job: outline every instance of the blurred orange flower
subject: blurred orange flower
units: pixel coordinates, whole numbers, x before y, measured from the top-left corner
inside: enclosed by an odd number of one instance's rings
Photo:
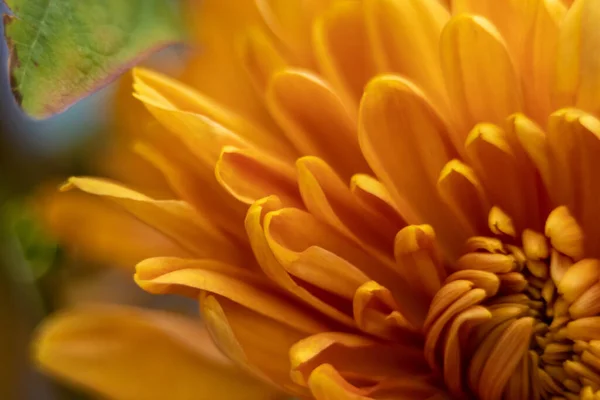
[[[254,2],[206,2],[205,37],[207,64],[196,64],[196,89],[145,68],[134,70],[134,94],[165,129],[153,129],[136,139],[135,150],[163,173],[177,199],[156,199],[104,178],[71,178],[63,189],[77,188],[120,206],[188,252],[189,257],[154,257],[137,263],[135,281],[151,293],[174,293],[198,299],[209,333],[227,356],[262,380],[291,395],[319,399],[430,399],[463,398],[500,399],[597,398],[600,394],[600,260],[600,210],[596,205],[600,175],[600,35],[596,34],[600,7],[597,1],[514,0],[258,0]],[[42,329],[38,357],[46,368],[88,386],[83,369],[67,364],[60,351],[69,342],[56,340]],[[120,381],[99,374],[92,386],[118,397]],[[54,332],[73,331],[67,324],[55,323]],[[188,370],[174,359],[174,369]]]

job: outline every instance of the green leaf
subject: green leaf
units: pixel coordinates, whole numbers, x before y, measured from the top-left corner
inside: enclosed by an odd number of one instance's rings
[[[34,118],[44,118],[65,110],[78,100],[108,84],[131,66],[149,54],[183,38],[182,23],[176,2],[172,0],[4,0],[14,15],[4,15],[5,35],[10,52],[9,71],[12,90],[22,109]]]

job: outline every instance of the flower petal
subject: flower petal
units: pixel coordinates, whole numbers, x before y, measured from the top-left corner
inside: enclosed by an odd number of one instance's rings
[[[186,257],[192,255],[169,238],[146,225],[127,212],[112,204],[84,193],[72,192],[57,192],[54,186],[44,191],[40,196],[38,206],[42,219],[49,230],[71,253],[86,260],[108,263],[130,269],[138,262],[149,257],[161,255]],[[88,228],[93,225],[93,229]],[[119,231],[119,235],[114,234]]]
[[[446,164],[441,172],[437,185],[438,192],[447,205],[452,211],[455,217],[463,226],[468,227],[473,234],[481,234],[486,231],[487,225],[487,218],[490,206],[484,190],[480,182],[472,168],[456,159],[453,159]]]
[[[350,190],[332,168],[319,158],[307,156],[298,159],[296,163],[298,174],[298,183],[304,203],[310,213],[335,228],[341,233],[369,248],[373,247],[384,253],[389,252],[393,243],[393,237],[397,231],[396,226],[389,224],[387,220],[365,208],[352,196]]]
[[[354,326],[354,321],[349,316],[337,309],[327,302],[322,300],[309,291],[290,276],[286,270],[273,254],[266,237],[263,221],[266,215],[270,212],[281,208],[283,204],[274,196],[259,200],[249,208],[245,223],[246,229],[251,246],[257,261],[264,272],[267,276],[281,287],[325,315],[342,324],[349,326]]]
[[[344,178],[349,178],[353,173],[369,171],[359,149],[356,131],[356,121],[351,110],[347,109],[342,101],[332,88],[319,77],[310,72],[293,69],[287,69],[276,74],[271,80],[267,94],[267,104],[275,119],[283,129],[288,138],[295,146],[301,154],[317,156],[329,163]]]
[[[459,130],[464,138],[477,122],[501,123],[508,116],[522,109],[522,102],[519,78],[504,42],[498,31],[489,21],[482,17],[463,14],[452,18],[443,30],[440,40],[441,63],[450,100],[458,119]]]
[[[398,210],[385,186],[376,179],[371,176],[363,174],[357,174],[352,177],[350,184],[350,190],[353,195],[363,206],[386,220],[396,228],[393,228],[397,231],[406,225],[406,210]]]
[[[189,149],[180,142],[163,138],[159,139],[155,137],[151,140],[136,143],[134,149],[143,157],[156,167],[165,177],[175,193],[183,200],[190,204],[198,213],[209,217],[216,226],[236,238],[239,244],[246,242],[246,235],[241,225],[247,208],[228,193],[214,178],[214,165],[202,164],[190,153]],[[177,153],[177,157],[172,156]]]
[[[378,177],[388,189],[397,206],[401,209],[408,204],[418,219],[410,223],[428,223],[435,226],[447,253],[458,252],[469,233],[456,225],[452,215],[439,196],[435,186],[441,170],[454,154],[447,142],[448,131],[444,123],[415,86],[402,78],[394,76],[382,76],[375,79],[368,85],[362,100],[360,112],[359,137],[363,154]]]
[[[183,400],[191,398],[204,399],[228,399],[239,396],[256,399],[277,398],[276,392],[243,374],[228,363],[213,346],[205,330],[199,322],[161,312],[113,306],[83,308],[57,314],[41,325],[34,343],[35,357],[43,370],[60,378],[109,398],[123,400],[137,398],[152,400],[172,399]]]
[[[75,187],[90,194],[106,197],[120,205],[142,221],[159,230],[179,244],[185,249],[198,256],[210,257],[236,262],[243,260],[243,256],[225,235],[218,230],[211,222],[204,219],[198,214],[185,202],[173,200],[154,200],[138,192],[103,179],[87,178],[70,178],[67,184],[63,186],[62,190],[68,190]]]
[[[313,32],[314,49],[320,69],[327,80],[347,98],[350,105],[356,107],[362,96],[364,87],[370,78],[375,75],[375,67],[373,57],[368,40],[366,27],[360,2],[338,1],[315,21]]]
[[[183,294],[196,299],[201,291],[205,291],[220,295],[261,314],[301,331],[313,334],[327,327],[311,316],[305,309],[288,298],[280,292],[266,279],[252,271],[210,260],[190,260],[162,257],[145,260],[137,265],[135,279],[142,288],[152,293],[174,293]]]
[[[243,39],[241,50],[241,59],[246,70],[249,74],[258,93],[263,97],[271,77],[277,72],[285,68],[288,64],[285,58],[276,47],[271,38],[261,28],[250,28]]]
[[[134,71],[134,96],[151,106],[156,106],[172,108],[187,112],[201,115],[234,132],[243,139],[258,146],[269,150],[283,157],[293,157],[294,153],[285,139],[262,128],[253,123],[182,83],[156,72],[136,67]]]
[[[313,370],[322,364],[330,364],[342,375],[351,376],[355,379],[377,382],[385,377],[409,374],[416,376],[429,372],[421,351],[418,346],[411,347],[406,345],[392,346],[375,341],[364,336],[352,334],[332,332],[325,332],[304,338],[292,346],[290,353],[293,374],[300,383],[306,382]],[[397,359],[401,359],[405,362],[397,363]]]
[[[537,198],[537,189],[534,178],[524,168],[520,168],[517,152],[509,142],[506,132],[496,125],[487,124],[477,124],[469,134],[465,146],[469,160],[484,186],[490,202],[504,210],[513,218],[520,230],[526,227],[538,229],[540,225],[540,217],[536,209],[538,205]]]
[[[289,394],[295,394],[303,397],[307,395],[305,388],[298,385],[291,380],[290,375],[291,367],[288,352],[292,345],[306,336],[306,334],[265,316],[257,313],[227,299],[214,295],[205,294],[200,297],[201,310],[206,322],[209,332],[221,350],[238,364],[262,379],[275,384]]]
[[[227,146],[222,151],[215,168],[215,175],[220,184],[233,196],[245,204],[249,205],[261,198],[271,195],[277,195],[286,205],[295,206],[301,206],[301,199],[296,186],[296,175],[292,166],[268,155],[259,150],[243,149]]]
[[[413,317],[412,307],[418,311],[419,307],[415,307],[415,303],[419,299],[411,299],[397,303],[392,294],[389,290],[374,281],[367,281],[357,289],[353,301],[353,313],[358,327],[363,331],[370,334],[384,339],[402,342],[405,338],[407,342],[414,342],[415,336],[419,334],[417,328],[420,323],[418,318]],[[406,311],[406,313],[402,313],[401,309]]]
[[[594,0],[578,0],[569,8],[561,28],[558,44],[556,71],[556,107],[575,106],[591,113],[597,114],[600,110],[600,79],[597,72],[600,67],[600,56],[596,50],[600,45],[600,34],[597,28],[597,22],[600,17],[600,5]]]
[[[440,288],[446,277],[446,273],[442,264],[437,246],[435,233],[432,227],[428,225],[411,225],[400,230],[396,236],[394,248],[394,252],[398,269],[408,282],[411,289],[423,297],[423,303],[428,304]]]
[[[364,2],[366,23],[377,63],[381,72],[394,72],[406,77],[420,87],[432,101],[436,108],[444,115],[447,111],[448,103],[442,75],[440,68],[439,51],[439,40],[442,29],[450,17],[448,12],[437,0],[412,0],[399,2],[394,0],[370,0]]]
[[[294,0],[256,0],[257,6],[265,23],[276,37],[286,46],[286,50],[292,54],[296,63],[301,66],[306,67],[312,67],[314,63],[311,39],[311,33],[312,23],[316,15],[328,6],[331,0],[310,1]]]

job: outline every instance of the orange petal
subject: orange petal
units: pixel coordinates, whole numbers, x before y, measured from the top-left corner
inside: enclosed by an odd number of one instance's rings
[[[412,225],[404,228],[398,233],[395,240],[394,251],[397,267],[408,282],[413,291],[424,297],[425,303],[429,302],[440,288],[442,283],[446,277],[446,273],[442,264],[437,246],[435,233],[432,227],[428,225],[422,225],[418,226]]]
[[[518,113],[509,118],[509,125],[528,157],[539,173],[541,180],[545,189],[545,193],[542,189],[539,197],[543,198],[544,194],[547,195],[552,192],[552,184],[549,154],[549,146],[546,133],[535,123],[522,114]]]
[[[219,159],[215,168],[215,175],[220,184],[233,196],[245,204],[249,205],[261,198],[271,195],[277,195],[286,205],[295,206],[301,205],[301,200],[296,185],[296,174],[292,166],[257,150],[243,149],[227,146],[222,151]]]
[[[329,85],[316,75],[306,71],[291,69],[287,69],[275,75],[270,83],[267,95],[267,104],[272,113],[274,118],[284,130],[289,140],[294,144],[301,154],[318,156],[330,164],[344,178],[349,178],[353,173],[369,171],[359,149],[356,134],[356,120],[351,111],[347,109],[342,101]]]
[[[595,0],[578,0],[570,7],[562,24],[558,44],[556,63],[555,107],[575,106],[591,113],[600,113],[600,79],[597,72],[600,65],[600,56],[596,50],[600,45],[600,35],[597,28],[597,22],[600,17],[600,6]]]
[[[547,138],[549,146],[549,153],[551,176],[551,194],[554,204],[564,205],[568,207],[575,215],[579,216],[580,211],[577,199],[580,188],[580,150],[579,135],[575,132],[578,128],[578,120],[580,116],[584,115],[582,111],[574,109],[562,109],[552,114],[549,119],[548,124]]]
[[[302,252],[292,262],[282,262],[283,267],[291,274],[300,279],[308,283],[325,290],[330,293],[337,295],[345,299],[352,299],[357,288],[369,279],[368,277],[356,267],[337,255],[319,247],[313,246]]]
[[[240,147],[247,147],[251,145],[236,133],[226,128],[213,120],[202,115],[180,110],[164,102],[148,100],[145,104],[147,108],[160,123],[167,129],[175,135],[176,140],[181,140],[191,153],[210,168],[214,167],[216,163],[222,148],[228,145]]]
[[[579,219],[582,228],[585,234],[585,238],[586,254],[598,257],[600,253],[596,245],[600,240],[600,227],[597,222],[600,218],[600,210],[597,206],[597,202],[600,195],[600,182],[597,172],[600,167],[600,120],[593,116],[589,115],[585,115],[579,118],[577,131],[579,135],[579,150],[581,155],[579,159],[580,165],[580,174],[578,178],[581,195],[579,198],[579,208],[581,212]]]
[[[505,44],[497,29],[486,18],[463,14],[452,18],[443,30],[440,40],[441,63],[450,100],[458,119],[460,129],[463,139],[477,122],[501,123],[511,114],[522,109],[520,82]]]
[[[268,34],[259,28],[252,28],[248,30],[243,39],[241,50],[241,58],[246,71],[248,72],[257,91],[262,96],[264,96],[269,82],[274,74],[285,68],[288,64],[285,58],[277,48]]]
[[[114,264],[126,268],[131,268],[138,262],[146,258],[160,255],[185,257],[192,255],[166,236],[146,225],[130,214],[116,206],[100,199],[83,193],[73,192],[60,193],[54,186],[46,189],[40,194],[38,207],[40,215],[51,234],[57,238],[66,249],[73,254],[86,260]]]
[[[551,78],[555,68],[556,46],[558,39],[559,25],[567,9],[557,0],[536,0],[532,1],[510,0],[502,2],[469,0],[455,0],[452,4],[453,14],[458,15],[464,13],[481,16],[493,23],[506,41],[508,49],[521,73],[525,78],[523,83],[527,114],[540,122],[544,122],[551,110],[550,99]]]
[[[361,395],[366,392],[355,387],[346,381],[334,367],[329,364],[322,364],[313,370],[308,381],[308,385],[312,394],[316,400],[374,400],[370,397]]]
[[[322,300],[310,292],[291,277],[286,270],[273,254],[266,237],[263,225],[263,221],[265,217],[270,211],[280,209],[282,205],[275,195],[258,201],[249,208],[245,223],[246,230],[255,256],[260,266],[267,276],[276,283],[290,293],[296,296],[307,304],[336,321],[345,325],[354,326],[354,321],[349,316],[334,307],[327,302]]]
[[[458,227],[436,191],[435,184],[443,167],[455,155],[447,143],[447,127],[415,86],[402,78],[394,76],[383,76],[374,79],[367,87],[361,104],[359,138],[364,155],[377,176],[388,189],[393,199],[400,209],[406,204],[410,205],[418,219],[414,223],[428,223],[435,226],[448,252],[457,252],[469,234]]]
[[[392,292],[405,288],[403,283],[399,281],[399,275],[393,270],[392,259],[377,258],[373,255],[368,253],[350,240],[343,236],[327,225],[322,223],[309,213],[296,209],[285,208],[268,213],[265,217],[264,224],[265,237],[273,253],[280,263],[284,264],[295,261],[299,253],[315,246],[322,248],[340,257],[353,265],[371,279],[381,282],[385,282]],[[329,279],[335,279],[334,275]]]
[[[480,182],[472,168],[456,159],[453,159],[446,164],[440,174],[437,185],[438,192],[447,205],[453,212],[456,218],[463,226],[468,227],[473,234],[481,234],[485,232],[487,227],[487,217],[490,206],[484,190]]]
[[[308,384],[313,396],[318,400],[351,400],[394,399],[402,400],[419,399],[442,399],[446,398],[445,394],[437,388],[432,380],[425,378],[406,377],[404,376],[384,379],[376,385],[366,388],[358,388],[347,381],[334,367],[329,364],[323,364],[313,370],[309,379]]]
[[[437,0],[414,0],[399,2],[392,0],[370,0],[365,2],[365,15],[368,31],[378,66],[381,72],[393,72],[404,76],[422,88],[438,110],[443,113],[447,112],[448,102],[440,68],[439,51],[438,43],[442,29],[450,17],[448,12]]]
[[[529,175],[525,170],[521,168],[515,150],[510,144],[506,134],[500,127],[490,124],[477,124],[470,133],[465,145],[470,162],[485,188],[490,202],[504,210],[512,217],[519,229],[526,227],[538,228],[539,218],[534,211],[537,204],[537,189],[534,177]]]
[[[331,332],[324,332],[306,338],[294,344],[290,350],[290,355],[294,376],[302,383],[306,382],[314,369],[325,363],[332,365],[342,375],[351,376],[356,379],[370,380],[376,382],[385,377],[409,374],[416,376],[428,371],[422,353],[418,347],[399,346],[395,347],[380,343],[364,336],[352,334]],[[403,359],[404,363],[398,363],[397,359]]]
[[[396,207],[386,187],[376,179],[368,175],[362,174],[357,174],[352,177],[350,184],[350,190],[353,195],[358,201],[362,205],[369,210],[387,221],[394,226],[394,230],[397,231],[406,225],[405,219],[409,218],[405,215],[406,209],[398,210]]]
[[[200,257],[209,257],[236,262],[243,259],[243,254],[238,251],[231,241],[210,222],[197,213],[185,202],[173,200],[155,200],[135,191],[107,180],[91,178],[74,178],[69,179],[68,183],[63,186],[60,190],[67,190],[77,188],[85,192],[96,195],[106,197],[120,205],[139,219],[162,232],[167,236],[171,238],[187,250]]]
[[[306,334],[263,315],[257,313],[227,299],[213,295],[202,295],[200,299],[201,310],[206,322],[209,332],[222,351],[240,365],[268,382],[272,382],[289,394],[301,396],[307,396],[306,389],[294,383],[289,376],[291,368],[288,353],[293,344],[304,338]]]
[[[137,265],[135,279],[142,288],[152,293],[177,293],[197,298],[200,291],[206,291],[223,296],[256,312],[288,325],[300,331],[314,333],[327,328],[326,326],[310,316],[306,310],[279,292],[269,281],[252,271],[210,260],[189,260],[159,257],[146,260]]]
[[[402,341],[402,337],[408,341],[414,340],[417,328],[422,322],[422,318],[414,315],[419,309],[418,298],[408,298],[409,301],[396,302],[391,292],[386,288],[373,281],[368,281],[357,289],[353,301],[353,313],[358,327],[365,332],[389,340]],[[401,309],[406,311],[404,314]]]
[[[292,55],[297,64],[304,67],[312,67],[314,63],[311,39],[311,30],[313,21],[316,15],[326,8],[331,1],[329,0],[310,1],[294,0],[257,0],[256,3],[263,19],[274,35],[280,39]]]
[[[560,206],[551,212],[547,219],[545,229],[545,234],[550,240],[550,242],[555,249],[577,261],[584,257],[584,233],[579,225],[566,206]]]
[[[350,190],[332,168],[319,158],[307,156],[297,160],[296,164],[298,172],[298,183],[302,197],[308,211],[321,220],[336,228],[339,232],[364,245],[377,248],[381,252],[387,253],[392,246],[394,236],[397,231],[396,227],[381,217],[362,206],[352,195]]]
[[[219,1],[203,1],[187,0],[183,3],[189,6],[183,11],[191,37],[189,49],[189,58],[186,63],[181,79],[185,82],[226,107],[256,122],[267,124],[271,123],[263,103],[252,87],[239,60],[238,46],[237,39],[253,26],[260,23],[260,17],[254,1],[223,0]]]
[[[235,237],[240,244],[246,242],[246,235],[241,225],[247,208],[236,199],[231,196],[217,181],[214,176],[214,165],[202,164],[190,153],[189,148],[174,140],[165,140],[154,137],[152,140],[136,143],[135,150],[158,169],[166,178],[176,194],[183,200],[190,204],[198,213],[209,217],[212,222],[219,228]],[[178,157],[172,157],[175,153]]]
[[[151,400],[168,399],[228,399],[239,397],[261,399],[276,397],[276,392],[247,376],[229,364],[212,344],[205,330],[199,322],[161,312],[114,306],[82,308],[60,313],[45,321],[39,329],[34,344],[35,358],[44,371],[104,397],[121,400],[139,398]],[[129,376],[136,376],[138,379],[122,379]]]
[[[173,108],[186,112],[199,114],[234,132],[243,139],[258,146],[269,150],[285,158],[292,157],[294,153],[284,139],[260,127],[220,105],[216,102],[180,82],[153,71],[137,68],[134,71],[134,96],[152,106],[159,106]]]
[[[366,27],[361,5],[359,2],[338,1],[314,22],[313,37],[316,59],[325,78],[348,99],[349,105],[356,107],[363,93],[363,89],[370,78],[375,75],[375,68],[374,61],[368,40]]]

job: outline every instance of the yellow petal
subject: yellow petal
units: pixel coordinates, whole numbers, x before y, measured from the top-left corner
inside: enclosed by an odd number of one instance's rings
[[[449,211],[438,194],[435,186],[442,168],[453,156],[453,152],[447,143],[448,132],[446,126],[417,88],[409,82],[397,76],[383,76],[374,79],[367,87],[361,104],[359,130],[359,137],[363,154],[378,177],[387,188],[399,209],[408,204],[417,218],[416,223],[428,223],[435,226],[447,252],[458,252],[468,235],[461,227],[457,227]]]
[[[424,297],[425,303],[429,302],[440,288],[442,283],[446,277],[446,273],[442,264],[437,246],[435,233],[432,227],[428,225],[412,225],[404,228],[396,235],[394,251],[397,267],[408,282],[410,286],[415,292]]]
[[[306,389],[293,382],[290,377],[291,368],[288,353],[292,345],[306,336],[306,334],[272,319],[257,313],[227,299],[214,295],[203,295],[200,302],[202,314],[206,321],[207,327],[213,338],[222,351],[240,365],[268,382],[272,382],[288,393],[306,397]]]
[[[400,282],[398,274],[394,271],[391,259],[377,258],[370,254],[336,231],[329,226],[319,221],[311,214],[301,210],[289,208],[285,208],[268,213],[265,217],[264,224],[264,230],[267,241],[276,258],[283,264],[296,261],[298,254],[314,246],[322,248],[340,257],[356,267],[371,279],[386,283],[391,291],[403,292],[404,284]],[[329,279],[335,279],[334,275]]]
[[[242,202],[248,205],[261,198],[271,195],[277,195],[286,205],[299,206],[301,201],[296,185],[296,175],[292,166],[257,150],[243,149],[227,146],[222,151],[215,168],[215,175],[220,184],[233,196]]]
[[[350,184],[350,191],[360,204],[372,212],[380,216],[394,226],[395,231],[397,231],[406,225],[407,213],[406,209],[399,210],[394,203],[386,187],[376,179],[371,176],[363,174],[357,174],[352,177]]]
[[[135,280],[142,288],[152,293],[172,293],[183,294],[196,299],[201,291],[205,291],[220,295],[259,313],[299,330],[314,333],[327,328],[309,314],[276,289],[268,280],[253,271],[236,267],[210,260],[190,260],[162,257],[144,260],[136,266]]]
[[[138,262],[146,258],[160,255],[185,257],[192,255],[166,236],[151,228],[127,212],[105,201],[83,193],[71,192],[61,193],[54,186],[46,189],[40,194],[38,207],[40,215],[52,235],[56,237],[67,250],[77,257],[81,257],[85,260],[107,263],[130,269]],[[88,228],[93,225],[93,229]]]
[[[240,51],[243,65],[249,74],[258,93],[262,97],[265,93],[272,76],[280,70],[284,69],[289,64],[274,44],[272,38],[260,28],[252,28],[245,34]]]
[[[191,154],[189,148],[178,142],[164,137],[160,138],[154,137],[152,139],[134,144],[135,151],[147,160],[162,173],[178,197],[190,204],[199,213],[206,216],[219,228],[235,237],[242,243],[246,241],[246,235],[241,225],[247,208],[236,199],[231,196],[217,181],[214,176],[214,165],[202,164]],[[172,156],[177,153],[177,157]]]
[[[566,206],[560,206],[551,212],[547,219],[545,229],[545,234],[550,240],[550,242],[555,249],[577,261],[584,256],[584,233],[579,225]]]
[[[180,110],[170,105],[161,102],[147,101],[145,104],[147,108],[160,123],[167,129],[174,134],[176,139],[170,138],[166,140],[181,140],[191,153],[210,168],[214,167],[222,148],[228,145],[240,147],[248,147],[251,145],[236,133],[228,129],[216,122],[202,115]]]
[[[360,2],[338,1],[314,22],[313,37],[316,58],[323,75],[337,89],[343,94],[351,106],[356,107],[362,95],[364,87],[370,78],[375,75],[375,68],[374,61],[367,35],[366,26]]]
[[[547,139],[548,144],[551,176],[551,196],[554,204],[567,206],[575,216],[580,217],[582,210],[581,205],[578,201],[582,189],[581,161],[582,149],[579,135],[577,131],[580,129],[579,118],[585,114],[581,110],[573,109],[561,109],[551,115],[548,122]]]
[[[284,139],[240,116],[207,97],[180,82],[156,72],[136,67],[134,71],[134,96],[151,106],[160,106],[164,108],[173,108],[186,112],[198,114],[212,120],[235,133],[245,140],[258,146],[269,150],[283,157],[292,157],[294,153]]]
[[[465,13],[482,16],[495,25],[506,41],[509,52],[512,56],[516,67],[520,70],[521,76],[527,77],[523,82],[526,114],[540,123],[544,123],[551,110],[550,96],[551,80],[555,70],[556,50],[560,24],[566,12],[566,7],[557,0],[510,0],[501,2],[493,1],[463,0],[457,0],[452,2],[452,10],[455,15]]]
[[[514,133],[528,157],[539,173],[546,193],[540,193],[540,200],[552,193],[552,183],[549,154],[550,149],[546,133],[535,123],[522,114],[518,113],[510,117],[508,121],[510,128]],[[548,210],[544,210],[545,206],[541,211],[544,215]]]
[[[600,226],[596,222],[600,217],[600,211],[597,206],[597,202],[600,195],[600,184],[597,172],[600,167],[600,120],[593,116],[589,115],[584,115],[579,120],[579,129],[578,129],[580,144],[580,174],[579,179],[581,191],[581,195],[579,199],[581,212],[580,220],[582,229],[585,233],[585,244],[588,255],[599,257],[600,255],[599,250],[596,245],[600,240]]]
[[[368,400],[384,398],[389,398],[406,400],[411,399],[444,399],[446,394],[438,389],[432,379],[420,377],[408,377],[404,376],[396,377],[389,377],[382,380],[374,386],[359,388],[349,383],[331,364],[323,364],[314,369],[309,379],[308,384],[314,397],[318,400]]]
[[[181,79],[183,81],[220,103],[245,117],[265,126],[272,124],[263,104],[252,87],[239,60],[238,46],[237,39],[249,29],[260,22],[260,17],[254,1],[223,0],[215,1],[202,1],[188,0],[184,2],[188,7],[183,11],[193,43],[190,47],[190,57],[187,61]]]
[[[63,186],[62,190],[68,190],[72,188],[77,188],[85,192],[96,195],[106,197],[120,205],[135,216],[152,227],[159,230],[182,246],[183,248],[196,255],[236,262],[242,260],[244,256],[236,248],[230,240],[213,225],[198,214],[185,202],[173,200],[155,200],[135,191],[103,179],[87,178],[70,178],[67,184]]]
[[[368,277],[356,267],[337,255],[319,247],[313,246],[300,253],[292,262],[282,262],[283,267],[291,274],[304,281],[328,292],[339,296],[344,299],[350,300],[359,286],[368,280]]]
[[[392,246],[394,236],[397,231],[396,226],[390,224],[377,214],[362,206],[351,194],[350,190],[332,168],[319,158],[308,156],[298,159],[296,163],[298,174],[298,183],[304,203],[309,212],[321,220],[334,227],[341,233],[369,248],[373,247],[386,254]]]
[[[348,326],[354,326],[354,321],[349,316],[314,295],[292,278],[273,253],[266,238],[263,223],[265,217],[270,211],[281,209],[282,205],[275,195],[258,201],[249,208],[245,222],[245,226],[252,249],[257,260],[261,268],[268,277],[290,293],[296,296],[304,302],[320,312],[338,322]]]
[[[274,35],[279,38],[287,48],[287,51],[293,55],[295,63],[303,67],[312,67],[314,63],[311,39],[311,33],[312,23],[316,15],[318,14],[329,5],[330,0],[311,0],[307,1],[297,0],[257,0],[256,3],[263,19]]]
[[[537,188],[533,171],[528,171],[520,167],[517,152],[510,144],[507,133],[497,126],[490,124],[477,124],[469,134],[465,146],[470,162],[485,188],[490,202],[504,210],[511,216],[519,229],[527,227],[539,228],[540,218],[536,209],[538,205],[537,198]]]
[[[301,154],[312,155],[320,157],[333,167],[343,178],[348,179],[353,173],[369,171],[359,149],[356,133],[356,120],[352,110],[347,109],[342,101],[329,85],[320,78],[312,73],[306,71],[293,69],[287,69],[273,76],[267,94],[267,104],[275,119],[283,129],[288,138],[295,146]]]
[[[497,29],[487,20],[481,17],[463,14],[452,18],[443,30],[440,40],[441,63],[450,100],[458,119],[459,128],[464,138],[477,122],[502,123],[506,117],[522,109],[520,82],[505,44]]]
[[[230,365],[213,346],[200,322],[169,314],[132,308],[106,306],[77,309],[56,315],[45,321],[39,329],[34,344],[34,354],[38,363],[44,371],[107,398],[124,400],[138,398],[152,400],[197,398],[202,399],[229,399],[241,396],[254,399],[277,398],[276,392],[252,379]]]
[[[400,346],[394,347],[375,341],[364,336],[352,334],[331,332],[324,332],[306,338],[294,344],[290,350],[290,355],[293,371],[299,373],[302,377],[301,381],[306,381],[314,369],[324,363],[330,364],[342,374],[357,378],[377,380],[392,375],[412,374],[416,375],[426,372],[427,368],[422,354],[418,347]],[[400,363],[396,362],[400,358],[406,362]]]
[[[312,394],[316,400],[372,400],[372,398],[367,396],[362,396],[363,391],[351,385],[336,371],[334,367],[329,364],[322,364],[313,370],[309,379],[308,384]]]
[[[443,115],[447,112],[447,98],[440,68],[439,51],[439,40],[442,29],[450,17],[448,12],[437,0],[413,0],[400,2],[392,0],[370,0],[365,2],[365,15],[368,30],[377,63],[381,72],[394,72],[406,77],[421,88]]]
[[[485,232],[487,225],[487,216],[489,211],[490,205],[484,190],[479,180],[475,174],[472,168],[456,159],[453,159],[446,164],[441,172],[437,185],[438,192],[442,198],[454,214],[457,220],[461,222],[463,226],[468,227],[473,234],[481,233]]]
[[[415,339],[415,334],[418,335],[418,331],[417,327],[422,323],[422,318],[414,315],[415,311],[419,311],[418,299],[407,293],[407,301],[402,301],[397,303],[392,294],[388,289],[373,281],[366,282],[357,289],[353,301],[353,313],[358,327],[363,331],[370,334],[385,339],[409,343]]]
[[[600,17],[600,5],[594,0],[576,0],[569,9],[561,28],[558,44],[556,71],[555,102],[555,107],[575,106],[591,113],[598,113],[600,109],[600,79],[597,72],[600,67],[600,56],[596,50],[600,45],[600,34],[597,28],[597,22]]]

